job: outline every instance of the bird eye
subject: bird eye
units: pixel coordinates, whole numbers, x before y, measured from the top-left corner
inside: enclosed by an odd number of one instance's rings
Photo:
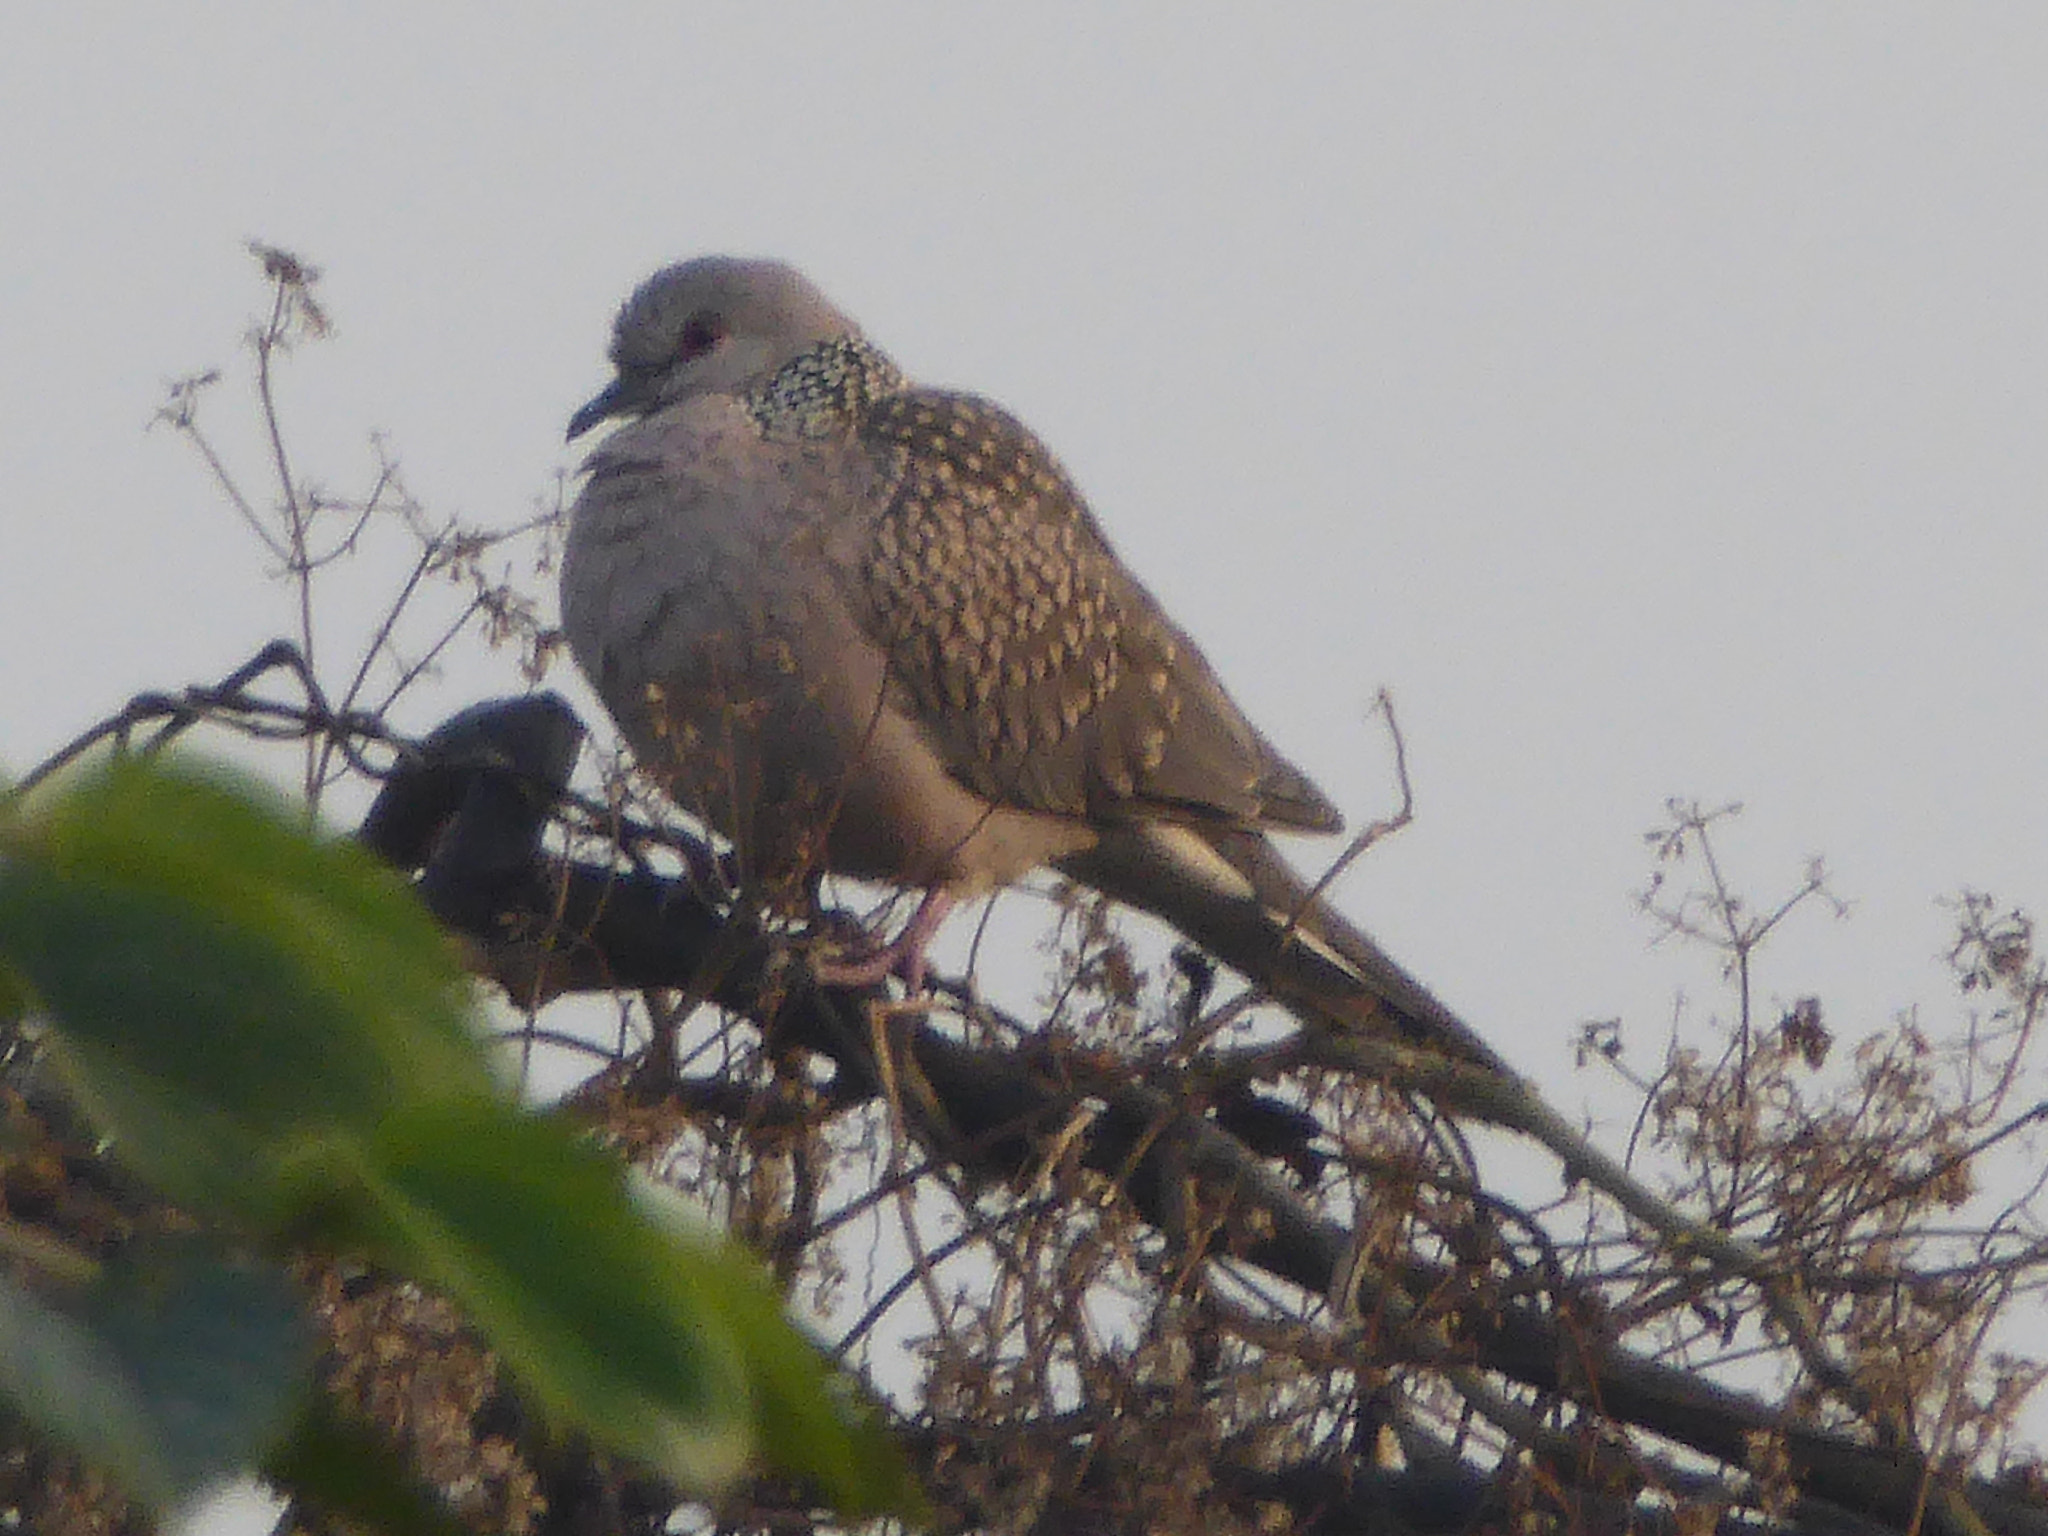
[[[690,316],[685,323],[680,338],[680,359],[686,361],[710,351],[726,335],[722,319],[714,313],[700,312]]]

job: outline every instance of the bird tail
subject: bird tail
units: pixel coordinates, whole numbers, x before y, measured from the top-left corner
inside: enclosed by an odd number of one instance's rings
[[[1260,832],[1153,823],[1110,829],[1096,846],[1060,860],[1060,870],[1116,899],[1151,913],[1315,1024],[1425,1046],[1463,1063],[1513,1075],[1481,1037],[1355,926],[1319,898]]]

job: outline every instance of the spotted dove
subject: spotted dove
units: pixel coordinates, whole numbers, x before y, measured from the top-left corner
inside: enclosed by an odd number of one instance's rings
[[[706,256],[655,273],[622,306],[611,345],[616,377],[572,419],[571,439],[612,417],[625,421],[591,454],[567,535],[561,577],[565,636],[644,768],[727,842],[755,889],[791,888],[824,871],[922,889],[926,898],[896,942],[820,969],[829,980],[922,979],[923,947],[948,906],[1050,866],[1156,915],[1311,1018],[1378,1031],[1492,1067],[1494,1053],[1373,943],[1309,891],[1266,839],[1268,831],[1335,833],[1342,822],[1327,798],[1245,718],[1200,652],[1121,562],[1059,462],[1024,425],[985,398],[914,384],[798,271],[775,261]]]

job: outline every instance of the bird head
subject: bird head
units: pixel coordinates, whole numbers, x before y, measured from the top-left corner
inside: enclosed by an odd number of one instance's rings
[[[746,392],[771,378],[784,364],[822,343],[858,334],[858,328],[793,267],[774,260],[708,256],[669,266],[645,280],[625,302],[616,320],[610,353],[616,372],[610,384],[576,413],[567,429],[570,441],[609,418],[644,416],[694,396]]]

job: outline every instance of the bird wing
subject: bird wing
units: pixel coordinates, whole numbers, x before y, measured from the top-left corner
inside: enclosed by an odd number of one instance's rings
[[[1037,437],[1003,409],[972,395],[910,388],[868,404],[859,435],[892,480],[858,572],[858,609],[868,633],[886,652],[899,695],[955,778],[992,802],[1111,824],[1157,820],[1334,832],[1342,820],[1321,791],[1272,747],[1230,698],[1204,657],[1119,561],[1069,478]]]

